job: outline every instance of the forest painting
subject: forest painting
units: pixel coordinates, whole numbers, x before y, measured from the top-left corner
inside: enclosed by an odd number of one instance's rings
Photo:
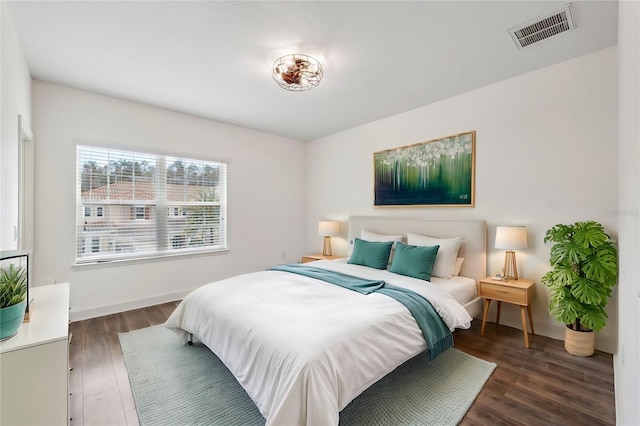
[[[381,151],[374,153],[374,206],[442,206],[451,207],[460,206],[473,207],[475,203],[475,131],[468,132],[407,146]]]

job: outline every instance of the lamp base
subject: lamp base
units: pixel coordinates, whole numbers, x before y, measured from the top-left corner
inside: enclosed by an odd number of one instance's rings
[[[323,253],[322,251],[323,256],[332,256],[331,240],[330,236],[325,236],[324,238]]]
[[[518,275],[516,262],[515,251],[510,250],[505,252],[504,275],[505,279],[510,280],[518,280]]]

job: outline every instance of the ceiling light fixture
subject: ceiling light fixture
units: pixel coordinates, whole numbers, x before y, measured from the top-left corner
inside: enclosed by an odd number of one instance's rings
[[[310,56],[301,54],[284,55],[274,62],[272,76],[279,86],[287,90],[296,92],[307,91],[319,85],[323,75],[323,70],[321,65],[318,60]]]

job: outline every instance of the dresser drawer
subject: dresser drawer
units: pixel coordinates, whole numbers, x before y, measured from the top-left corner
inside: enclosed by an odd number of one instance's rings
[[[519,288],[496,284],[480,282],[480,296],[490,299],[524,305],[528,305],[527,298],[527,290],[523,288]]]

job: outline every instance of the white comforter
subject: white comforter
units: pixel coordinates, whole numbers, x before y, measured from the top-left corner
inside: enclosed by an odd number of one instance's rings
[[[167,321],[166,326],[186,338],[187,333],[193,333],[225,363],[254,401],[269,425],[338,425],[338,412],[369,386],[407,360],[426,349],[426,343],[414,319],[404,306],[392,298],[379,294],[364,295],[327,283],[295,274],[278,271],[264,271],[234,277],[203,286],[189,294],[179,305]],[[427,297],[450,329],[470,327],[471,318],[466,310],[447,293],[431,283],[340,261],[317,261],[310,265],[368,278],[382,279],[391,284],[407,288]]]

